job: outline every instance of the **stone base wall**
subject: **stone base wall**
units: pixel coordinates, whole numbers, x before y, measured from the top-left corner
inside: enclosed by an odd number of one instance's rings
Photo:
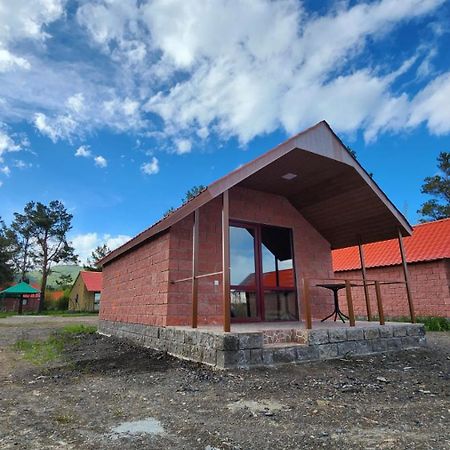
[[[228,333],[178,327],[164,327],[99,320],[99,333],[129,340],[138,345],[166,352],[179,358],[198,362],[222,369],[233,368],[244,368],[336,358],[351,355],[362,355],[416,348],[426,343],[424,326],[420,324],[404,324],[308,330],[298,329],[290,330],[292,336],[303,343],[285,341],[270,343],[274,335],[274,329],[266,332]],[[287,334],[282,335],[287,339]]]

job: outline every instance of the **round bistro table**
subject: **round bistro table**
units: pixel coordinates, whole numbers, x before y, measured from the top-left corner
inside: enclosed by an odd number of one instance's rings
[[[338,316],[344,324],[345,322],[344,318],[349,319],[349,317],[344,314],[339,308],[338,291],[346,287],[346,283],[337,283],[333,284],[317,284],[316,287],[322,287],[326,289],[332,290],[334,294],[334,311],[329,315],[320,321],[322,322],[326,321],[334,315],[334,320],[335,322]]]

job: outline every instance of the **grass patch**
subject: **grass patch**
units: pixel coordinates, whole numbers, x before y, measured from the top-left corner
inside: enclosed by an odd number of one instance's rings
[[[450,331],[450,320],[446,318],[442,317],[420,317],[416,319],[418,323],[422,323],[424,324],[427,331]]]
[[[85,312],[69,311],[65,311],[49,310],[47,311],[43,311],[39,313],[29,313],[26,315],[38,315],[59,316],[68,316],[72,317],[89,316],[97,316],[99,312],[91,312],[87,311]]]
[[[92,334],[96,332],[97,331],[97,327],[92,325],[78,324],[70,324],[63,327],[60,333],[68,335],[90,334]]]
[[[74,342],[79,335],[88,334],[92,334],[96,332],[96,326],[77,324],[72,325],[67,325],[60,330],[54,332],[50,337],[45,340],[36,340],[32,341],[23,339],[16,342],[14,346],[15,350],[22,352],[24,359],[36,365],[43,365],[60,358],[66,345]]]
[[[436,331],[441,332],[450,331],[450,319],[443,317],[416,317],[416,322],[419,323],[424,324],[426,331]],[[410,323],[411,321],[410,317],[404,316],[398,317],[386,317],[386,321],[391,322],[399,322]],[[379,316],[372,316],[372,321],[379,321]],[[357,320],[367,320],[366,317],[357,317]]]
[[[17,314],[18,313],[12,312],[0,312],[0,319],[2,318],[6,318]]]

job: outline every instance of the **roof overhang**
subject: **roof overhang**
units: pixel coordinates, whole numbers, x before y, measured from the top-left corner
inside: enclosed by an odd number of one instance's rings
[[[229,189],[238,186],[285,196],[291,203],[328,241],[333,249],[394,238],[398,236],[398,230],[405,236],[412,234],[412,228],[406,219],[391,202],[370,176],[350,153],[326,122],[323,121],[299,134],[252,161],[213,183],[196,197],[176,210],[167,217],[143,232],[106,256],[100,263],[105,264],[154,236],[165,231],[200,207]],[[298,176],[290,180],[283,178],[288,172]]]

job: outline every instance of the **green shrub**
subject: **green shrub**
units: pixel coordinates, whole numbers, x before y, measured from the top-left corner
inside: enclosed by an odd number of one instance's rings
[[[422,323],[424,324],[427,331],[450,331],[450,320],[446,318],[442,317],[419,317],[421,318],[417,318],[417,322]]]

